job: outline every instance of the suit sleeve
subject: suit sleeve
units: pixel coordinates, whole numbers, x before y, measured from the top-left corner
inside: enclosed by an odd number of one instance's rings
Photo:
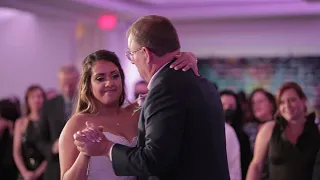
[[[135,147],[133,148],[118,144],[115,144],[112,149],[112,164],[116,175],[123,176],[156,176],[165,173],[174,169],[178,158],[184,127],[186,111],[179,97],[180,95],[172,90],[166,89],[162,87],[150,91],[144,108],[145,126],[146,135],[145,136],[145,147]]]
[[[48,109],[48,104],[44,104],[43,108],[42,108],[40,116],[40,120],[39,125],[40,133],[37,145],[42,154],[44,155],[46,160],[49,161],[51,160],[54,155],[52,152],[52,146],[53,144],[50,137],[50,129],[48,117],[47,111]]]

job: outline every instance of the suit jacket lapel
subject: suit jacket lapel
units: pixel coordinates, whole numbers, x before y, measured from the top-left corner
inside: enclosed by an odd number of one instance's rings
[[[165,73],[169,70],[170,70],[169,66],[176,60],[176,58],[174,59],[168,63],[161,69],[160,70],[157,74],[156,72],[156,78],[155,76],[153,82],[149,82],[151,83],[149,89],[149,91],[153,89],[153,87],[154,87],[162,81],[163,75]]]
[[[138,133],[137,146],[140,147],[138,146],[143,146],[143,144],[140,144],[144,138],[144,117],[143,112],[144,114],[144,109],[143,107],[145,106],[142,106],[140,113],[138,124]]]
[[[144,117],[146,105],[148,102],[149,96],[150,94],[148,93],[143,102],[140,114],[138,125],[138,135],[137,146],[144,146],[145,144],[145,139],[144,141],[145,133],[145,124],[144,126],[145,120],[145,115]],[[175,59],[174,59],[162,68],[159,72],[150,86],[149,92],[150,91],[151,91],[153,87],[154,87],[162,81],[163,72],[164,74],[169,68],[169,67]]]

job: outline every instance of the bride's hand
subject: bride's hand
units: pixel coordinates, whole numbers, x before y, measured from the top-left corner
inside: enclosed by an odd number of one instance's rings
[[[191,68],[197,76],[200,76],[199,73],[197,64],[198,62],[196,55],[190,52],[182,52],[177,55],[176,56],[177,60],[174,61],[170,66],[170,68],[174,68],[176,70],[183,69],[181,70],[186,71],[190,69]]]
[[[92,142],[99,142],[101,141],[101,137],[103,134],[102,135],[103,129],[103,127],[101,126],[96,126],[91,123],[87,122],[86,123],[86,128],[81,131],[78,131],[75,135],[75,136],[79,136],[84,137],[88,140]]]
[[[112,144],[104,135],[102,131],[100,131],[100,133],[98,128],[89,128],[87,127],[86,129],[78,133],[78,132],[74,134],[74,143],[79,151],[80,152],[88,156],[101,156],[103,155],[108,156],[108,152]],[[98,136],[94,138],[100,139],[98,140],[90,140],[86,137],[90,134],[93,136]],[[98,133],[96,135],[92,135],[96,133]]]

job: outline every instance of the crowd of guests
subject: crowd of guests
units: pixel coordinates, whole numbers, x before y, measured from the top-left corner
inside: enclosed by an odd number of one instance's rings
[[[58,94],[53,88],[46,91],[39,85],[31,85],[26,91],[24,98],[24,104],[22,110],[17,98],[8,98],[0,101],[0,152],[0,176],[8,180],[32,180],[39,179],[56,180],[60,179],[60,171],[58,151],[59,147],[59,136],[65,124],[72,114],[74,99],[79,77],[78,69],[73,66],[62,66],[58,74],[58,79],[61,94]]]
[[[247,98],[245,93],[226,89],[220,91],[221,100],[225,114],[226,149],[230,176],[231,180],[245,179],[250,180],[300,180],[318,178],[320,158],[319,151],[320,146],[319,119],[319,104],[314,106],[315,114],[307,108],[307,98],[301,86],[293,82],[287,82],[282,85],[275,96],[264,89],[255,89]],[[17,98],[8,98],[0,101],[0,179],[17,180],[15,179],[33,180],[37,179],[52,180],[60,180],[59,151],[59,136],[64,126],[72,113],[76,90],[79,79],[79,74],[76,68],[72,66],[63,66],[58,74],[61,95],[52,90],[44,91],[41,86],[33,85],[26,90],[24,101],[23,110],[20,109],[21,105]],[[135,84],[135,97],[148,93],[147,82],[140,81]]]
[[[319,128],[316,114],[312,112],[310,113],[307,107],[307,98],[301,87],[297,84],[293,82],[286,82],[278,90],[275,98],[273,94],[263,89],[257,89],[252,92],[247,101],[243,102],[244,98],[229,90],[221,91],[221,100],[225,111],[226,119],[226,123],[232,126],[238,139],[240,151],[236,151],[237,145],[228,145],[228,138],[227,141],[227,151],[233,151],[231,156],[228,152],[228,161],[237,162],[234,160],[229,160],[232,157],[236,159],[235,154],[240,152],[239,158],[242,175],[236,174],[232,174],[232,172],[239,172],[233,169],[238,168],[238,164],[229,164],[229,170],[231,179],[241,179],[254,180],[258,179],[265,180],[297,180],[318,178],[317,173],[320,173],[316,168],[315,160],[320,146]],[[317,104],[314,108],[319,111]],[[231,135],[226,134],[226,138]],[[228,132],[226,127],[226,133]]]

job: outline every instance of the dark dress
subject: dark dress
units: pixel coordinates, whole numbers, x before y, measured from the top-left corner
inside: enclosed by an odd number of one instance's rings
[[[30,121],[29,122],[25,132],[23,133],[21,143],[21,151],[23,158],[24,163],[27,169],[31,171],[33,171],[37,169],[44,160],[44,157],[40,151],[38,146],[36,144],[39,133],[38,122]],[[22,180],[23,178],[21,174],[20,174],[18,178],[18,180]],[[37,179],[44,179],[41,177]]]
[[[13,159],[13,138],[10,133],[8,129],[7,128],[0,138],[0,179],[4,179],[5,176],[5,180],[17,180],[18,170],[16,167],[15,163]]]
[[[319,149],[320,145],[320,138],[319,131],[316,124],[314,123],[315,115],[311,113],[307,118],[302,135],[298,138],[296,146],[287,140],[285,134],[286,120],[281,117],[277,118],[276,122],[269,144],[269,167],[270,175],[269,173],[270,180],[312,180],[313,167],[315,162],[316,155]]]
[[[259,126],[263,124],[259,122],[261,121],[255,120],[254,121],[246,123],[243,127],[244,131],[247,135],[249,138],[251,149],[253,153],[254,151],[254,146],[256,138],[257,135],[259,130]],[[263,163],[263,167],[261,173],[260,179],[258,180],[269,180],[268,159],[267,157],[266,157]],[[243,174],[247,172],[247,171],[242,169],[242,177],[244,178],[247,176]],[[242,165],[241,168],[245,167],[247,167]],[[251,159],[249,163],[250,163],[252,159]]]

